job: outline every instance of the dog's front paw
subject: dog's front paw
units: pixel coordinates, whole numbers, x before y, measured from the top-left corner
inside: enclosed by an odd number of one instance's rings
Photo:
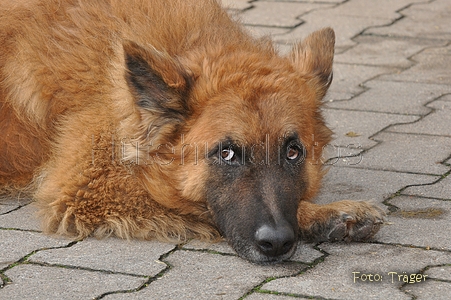
[[[384,220],[385,213],[379,208],[368,202],[362,201],[350,201],[346,200],[332,203],[323,207],[316,212],[316,217],[314,221],[308,229],[301,232],[305,239],[320,242],[327,241],[333,242],[338,241],[362,241],[367,240],[374,236],[379,230]]]
[[[331,220],[332,225],[328,237],[327,241],[341,241],[343,240],[348,242],[353,241],[362,241],[367,240],[375,235],[379,230],[384,220],[383,216],[384,214],[380,209],[373,207],[369,207],[367,211],[363,215],[357,214],[350,214],[346,212],[340,212],[339,217],[334,220]]]

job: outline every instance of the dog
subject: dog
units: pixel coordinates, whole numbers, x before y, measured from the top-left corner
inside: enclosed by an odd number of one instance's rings
[[[319,188],[324,171],[318,158],[332,137],[321,113],[322,100],[331,84],[335,36],[331,27],[316,31],[297,44],[287,56],[279,55],[270,40],[253,38],[214,0],[131,0],[126,3],[116,0],[54,0],[12,1],[0,0],[0,183],[3,192],[20,191],[28,194],[36,201],[44,233],[82,238],[114,235],[118,237],[183,241],[193,238],[214,241],[225,238],[241,258],[258,263],[274,263],[289,259],[295,252],[299,239],[311,241],[361,241],[371,238],[381,227],[383,211],[368,202],[340,201],[325,205],[311,203]]]

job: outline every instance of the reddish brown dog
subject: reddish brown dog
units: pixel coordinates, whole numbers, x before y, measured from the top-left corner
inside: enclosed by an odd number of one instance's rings
[[[335,32],[328,28],[312,33],[286,56],[278,56],[270,41],[252,38],[213,0],[131,0],[126,3],[118,0],[0,0],[0,184],[4,192],[15,190],[31,193],[39,207],[44,231],[77,237],[115,235],[125,238],[151,238],[184,240],[190,238],[215,239],[223,235],[241,257],[260,263],[284,260],[294,253],[299,238],[320,241],[368,239],[379,229],[382,216],[380,210],[365,202],[342,201],[321,206],[310,203],[318,189],[323,172],[318,158],[331,135],[320,112],[322,100],[331,82]]]

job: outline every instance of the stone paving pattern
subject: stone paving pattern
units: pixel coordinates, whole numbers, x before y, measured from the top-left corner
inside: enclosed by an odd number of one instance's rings
[[[372,241],[364,243],[341,243],[301,244],[291,261],[276,265],[258,266],[238,258],[226,243],[206,244],[195,241],[180,245],[160,243],[153,241],[128,241],[115,239],[74,241],[42,235],[34,215],[35,210],[28,199],[8,199],[0,203],[0,299],[256,299],[277,300],[300,299],[450,299],[451,285],[451,127],[451,1],[447,0],[269,0],[263,1],[223,0],[233,17],[241,20],[254,35],[269,35],[277,44],[281,53],[287,53],[291,45],[311,32],[326,26],[334,27],[337,37],[334,81],[326,98],[325,115],[337,138],[326,150],[323,160],[331,166],[317,202],[326,203],[342,199],[371,200],[388,213],[386,223]]]

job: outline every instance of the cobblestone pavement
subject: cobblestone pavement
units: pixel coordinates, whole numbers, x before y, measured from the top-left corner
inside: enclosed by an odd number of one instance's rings
[[[317,202],[324,203],[344,199],[371,199],[388,213],[387,222],[371,243],[337,243],[301,244],[292,261],[272,266],[257,266],[238,258],[225,243],[208,245],[195,241],[181,245],[166,244],[150,241],[125,241],[112,238],[103,240],[87,239],[77,242],[41,235],[30,201],[13,199],[0,204],[0,299],[263,299],[272,300],[307,299],[450,299],[451,291],[451,162],[451,0],[310,0],[262,1],[226,0],[232,16],[241,19],[256,36],[269,34],[285,54],[289,49],[289,45],[315,30],[329,25],[335,29],[337,37],[334,82],[327,97],[326,116],[337,137],[326,150],[331,167]]]

